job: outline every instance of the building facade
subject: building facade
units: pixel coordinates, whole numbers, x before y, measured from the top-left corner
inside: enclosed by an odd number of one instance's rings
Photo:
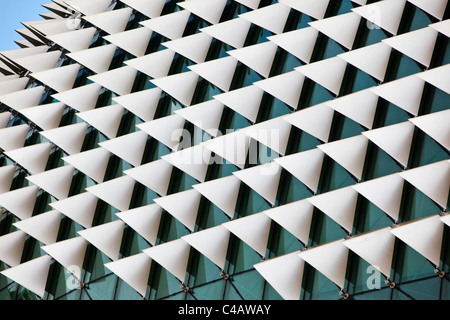
[[[46,10],[41,21],[23,22],[24,28],[17,31],[23,39],[16,42],[21,48],[0,53],[0,299],[91,300],[320,300],[357,299],[384,300],[422,299],[443,300],[450,298],[449,190],[450,184],[450,32],[448,0],[113,0],[55,0],[43,6]]]

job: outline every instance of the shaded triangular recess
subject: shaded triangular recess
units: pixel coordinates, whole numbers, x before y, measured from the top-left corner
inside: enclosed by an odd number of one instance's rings
[[[237,176],[240,180],[246,184],[252,189],[259,194],[265,199],[273,206],[275,204],[281,172],[281,166],[274,162],[269,163],[261,165],[238,171],[233,172],[233,175]]]
[[[236,236],[256,251],[260,256],[264,257],[266,254],[266,252],[271,224],[271,219],[263,212],[261,212],[227,222],[221,225],[226,228]]]
[[[36,239],[45,244],[50,244],[56,242],[62,215],[59,211],[55,210],[50,211],[36,215],[30,218],[12,224],[19,229],[25,232],[29,235]]]
[[[201,195],[196,189],[190,189],[185,191],[180,192],[166,196],[154,199],[154,201],[166,211],[188,228],[189,230],[193,231],[195,227],[199,205],[200,203]]]
[[[213,180],[199,184],[193,185],[193,189],[194,188],[215,205],[219,208],[232,219],[234,215],[236,205],[241,181],[233,175]]]
[[[9,233],[0,237],[0,260],[8,265],[8,266],[13,267],[19,265],[21,261],[24,246],[27,234],[20,230],[13,232]]]
[[[308,242],[314,207],[309,201],[305,199],[287,204],[264,211],[270,218],[279,224],[285,229],[291,233],[297,238],[304,244],[306,245]]]
[[[142,251],[149,256],[155,261],[172,274],[182,282],[184,282],[188,261],[189,260],[190,246],[185,240],[181,239],[171,241],[146,249]]]
[[[149,278],[150,271],[152,259],[148,255],[144,253],[140,253],[134,255],[111,262],[105,264],[105,266],[113,272],[134,289],[142,296],[145,296],[146,291]]]
[[[44,255],[11,268],[3,271],[0,273],[21,285],[31,291],[37,295],[42,298],[45,293],[45,289],[51,262],[51,257],[47,255]]]
[[[160,195],[166,195],[168,190],[170,179],[172,173],[173,167],[170,163],[163,159],[159,159],[131,169],[124,171],[125,174],[128,175],[148,188],[154,191]]]
[[[114,207],[122,211],[128,210],[130,203],[135,183],[134,179],[126,175],[86,188],[86,190],[109,204]]]
[[[314,192],[317,192],[324,155],[324,153],[318,149],[314,149],[306,151],[297,153],[278,158],[274,160],[286,170],[303,183],[310,189]]]
[[[418,252],[430,261],[437,267],[439,266],[440,262],[441,250],[443,238],[444,224],[440,219],[440,215],[435,215],[430,217],[403,224],[391,229],[391,232],[409,246]]]
[[[78,230],[78,234],[114,261],[119,258],[119,254],[125,223],[120,220],[116,220],[98,226],[83,230],[79,231]]]
[[[110,156],[110,152],[103,148],[97,148],[86,151],[70,156],[61,159],[66,162],[85,174],[98,183],[102,182],[105,175]]]
[[[382,273],[388,278],[390,277],[392,262],[394,254],[395,237],[391,233],[391,228],[387,227],[382,229],[355,236],[344,241],[343,244]]]
[[[304,270],[304,260],[299,257],[298,252],[294,252],[267,260],[254,265],[254,267],[261,275],[281,296],[284,300],[299,300],[302,287],[303,274]]]
[[[344,288],[347,263],[349,251],[347,247],[343,243],[343,239],[306,249],[298,254],[298,255],[309,264],[337,285],[340,289]]]
[[[129,210],[116,213],[117,216],[138,233],[151,244],[155,246],[158,233],[160,220],[161,219],[162,209],[157,203],[148,205]]]
[[[408,119],[410,121],[417,127],[419,128],[436,141],[448,150],[450,150],[450,126],[446,125],[450,122],[450,110],[446,110],[437,112],[422,116]]]
[[[447,207],[447,203],[450,185],[450,161],[445,160],[404,171],[399,173],[402,177],[438,204],[440,207],[445,209]]]
[[[247,20],[255,24],[276,34],[282,33],[284,29],[290,11],[290,7],[284,4],[280,3],[276,3],[248,12],[239,15],[239,17]]]
[[[360,181],[362,175],[368,143],[368,139],[361,135],[356,136],[332,142],[318,146],[319,149],[325,153],[353,175]]]
[[[102,38],[135,56],[139,57],[143,56],[146,52],[152,33],[150,29],[143,27],[139,28],[133,29],[110,35],[106,36]]]
[[[99,145],[134,166],[139,166],[141,163],[145,148],[146,143],[148,138],[148,134],[143,131],[137,131],[116,138],[99,143]]]
[[[195,232],[180,238],[184,240],[190,245],[201,253],[213,262],[222,270],[224,269],[225,265],[229,239],[230,235],[230,231],[222,225],[217,226],[209,228],[201,231]]]
[[[399,174],[393,174],[357,184],[351,186],[371,202],[381,209],[395,221],[397,221],[400,209],[404,181]]]
[[[98,198],[93,194],[88,192],[84,192],[74,196],[68,197],[68,198],[50,203],[50,206],[55,209],[62,213],[85,228],[91,228],[95,212],[97,206]]]

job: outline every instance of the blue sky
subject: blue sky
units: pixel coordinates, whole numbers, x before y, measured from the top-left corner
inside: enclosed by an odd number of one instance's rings
[[[41,6],[43,4],[51,3],[51,0],[0,0],[0,51],[15,49],[19,49],[19,46],[13,42],[24,38],[14,31],[16,29],[21,29],[25,27],[20,23],[23,21],[27,21],[44,20],[39,14],[50,12]]]

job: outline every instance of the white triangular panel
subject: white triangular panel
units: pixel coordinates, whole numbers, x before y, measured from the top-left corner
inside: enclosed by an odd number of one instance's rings
[[[442,20],[444,16],[445,10],[447,6],[448,2],[448,0],[436,0],[432,1],[422,0],[409,0],[407,1],[411,3],[440,20]]]
[[[83,50],[68,54],[67,56],[73,59],[82,65],[88,68],[96,73],[100,73],[108,71],[114,55],[117,48],[115,44],[109,44],[89,49]]]
[[[177,114],[173,114],[137,125],[138,128],[145,132],[149,135],[165,145],[169,148],[173,150],[177,150],[182,135],[182,131],[185,123],[185,119]]]
[[[12,224],[17,228],[28,234],[34,238],[47,245],[56,242],[58,234],[62,214],[56,210],[52,210],[47,212],[39,214],[27,219]]]
[[[7,151],[17,149],[23,147],[28,133],[30,128],[27,124],[24,124],[5,128],[0,130],[0,149]]]
[[[50,205],[52,208],[57,210],[76,222],[85,228],[91,228],[95,212],[97,206],[98,198],[92,194],[88,192],[84,192],[74,196],[69,197],[65,199],[57,201],[53,201]]]
[[[150,29],[143,27],[139,28],[133,29],[110,35],[104,37],[102,38],[135,56],[139,57],[144,55],[148,46],[152,33]]]
[[[139,166],[141,163],[145,148],[146,143],[148,138],[148,134],[142,131],[137,131],[116,138],[99,143],[99,145],[134,166]]]
[[[111,2],[110,0],[98,0],[94,1],[88,0],[65,0],[64,3],[66,4],[70,7],[84,14],[85,15],[90,15],[103,12],[106,11],[109,6],[110,6]]]
[[[446,37],[450,37],[450,19],[449,21],[448,19],[443,21],[431,24],[428,26],[438,31],[442,34],[446,36]]]
[[[11,93],[0,96],[0,102],[10,107],[15,110],[19,110],[30,107],[38,105],[43,94],[46,89],[42,86],[37,86],[32,88],[23,90],[16,91]]]
[[[172,172],[173,166],[164,159],[159,159],[125,171],[123,172],[128,175],[148,188],[163,196],[167,194],[168,189]]]
[[[211,36],[205,33],[195,33],[195,34],[187,36],[177,39],[162,43],[162,45],[166,47],[191,60],[196,63],[200,63],[204,62],[210,46],[212,40]],[[196,0],[189,0],[194,1]]]
[[[150,1],[142,0],[122,0],[123,3],[147,16],[151,18],[154,18],[159,17],[166,2],[165,0],[155,0],[148,2]]]
[[[187,10],[182,10],[171,13],[158,17],[148,20],[139,23],[149,29],[158,33],[171,40],[177,39],[182,37],[184,31],[191,13]]]
[[[26,177],[26,179],[38,186],[53,196],[57,199],[62,199],[67,198],[69,193],[71,184],[75,169],[70,165],[66,165],[37,174]]]
[[[45,170],[52,146],[51,143],[45,142],[37,144],[28,146],[22,148],[9,151],[5,152],[7,156],[24,168],[32,174],[36,174],[44,171]]]
[[[88,77],[88,79],[116,93],[120,95],[125,95],[131,93],[132,87],[137,74],[137,70],[132,67],[128,66],[124,66],[118,68]]]
[[[86,188],[86,190],[121,211],[124,211],[129,209],[131,199],[135,183],[135,180],[130,177],[125,175],[102,183],[97,185]]]
[[[312,17],[316,19],[323,19],[330,0],[304,0],[300,1],[292,0],[280,0],[279,2],[284,4],[294,9]]]
[[[95,108],[98,97],[101,90],[101,86],[95,83],[91,83],[74,89],[52,95],[52,97],[73,108],[81,112],[93,109]]]
[[[276,34],[282,33],[288,17],[290,11],[290,7],[284,4],[280,3],[276,3],[248,12],[239,15],[239,17],[247,20],[255,24]]]
[[[31,72],[38,72],[50,69],[55,67],[61,55],[61,51],[54,50],[56,51],[49,51],[51,52],[41,53],[36,55],[23,57],[13,60],[15,63],[21,66]]]
[[[0,167],[0,194],[9,191],[13,180],[16,169],[17,168],[13,165],[6,165],[8,166],[4,166]]]
[[[105,175],[110,156],[110,152],[103,148],[97,148],[86,151],[70,156],[61,159],[66,162],[85,174],[98,183],[102,182]]]
[[[443,111],[437,112],[422,116],[409,119],[413,124],[419,128],[436,141],[448,150],[450,150],[450,126],[447,124],[450,123],[450,110],[447,109]]]
[[[47,36],[47,38],[70,52],[75,52],[87,49],[91,43],[94,36],[96,32],[96,29],[92,27],[88,28],[85,28],[73,31],[66,32]]]
[[[164,91],[183,104],[189,106],[191,103],[198,80],[198,75],[192,71],[187,72],[183,72],[178,74],[170,75],[169,76],[151,80],[151,82]]]
[[[40,105],[35,107],[31,107],[20,110],[20,113],[27,117],[31,121],[44,130],[48,130],[53,129],[59,126],[65,107],[64,103],[58,102],[44,105]]]
[[[7,210],[12,213],[21,220],[29,219],[32,216],[34,207],[36,202],[36,198],[38,193],[38,187],[33,185],[31,186],[25,187],[6,192],[0,195],[0,205]]]
[[[235,71],[238,61],[234,58],[230,56],[220,58],[206,62],[190,66],[188,68],[217,87],[224,91],[228,91],[230,87]]]
[[[23,252],[25,242],[27,234],[20,230],[13,232],[9,233],[0,237],[0,260],[5,263],[11,267],[16,266],[20,264]]]
[[[450,71],[450,63],[421,73],[418,73],[417,76],[448,94],[450,94],[450,83],[448,80],[448,75]]]
[[[215,24],[219,22],[223,11],[228,0],[190,0],[188,1],[180,2],[178,5],[203,19],[212,24]]]
[[[91,15],[85,16],[84,19],[99,28],[110,34],[115,34],[124,31],[129,19],[133,9],[126,7],[125,8],[104,12],[99,13]]]
[[[163,49],[147,55],[141,57],[126,61],[126,64],[153,78],[158,78],[167,76],[171,66],[175,53],[172,49]]]
[[[219,134],[218,130],[222,116],[224,107],[222,103],[215,99],[211,99],[211,100],[193,105],[189,107],[176,110],[175,111],[176,114],[182,117],[186,120],[192,123],[212,136]]]
[[[160,97],[162,92],[160,88],[154,88],[136,92],[126,95],[119,96],[111,99],[121,105],[144,121],[148,121],[153,120]]]
[[[68,125],[61,127],[40,132],[41,135],[59,147],[70,155],[74,154],[79,153],[82,147],[88,127],[86,123],[82,122]]]
[[[46,85],[58,92],[66,91],[72,89],[81,66],[77,64],[70,64],[72,65],[62,66],[58,68],[32,73],[31,76]]]
[[[216,24],[200,29],[200,31],[205,33],[235,48],[240,48],[244,46],[245,42],[251,23],[245,19],[239,18],[233,19]]]
[[[124,108],[118,104],[114,104],[112,105],[103,107],[78,113],[76,115],[105,135],[109,139],[115,138],[118,131],[121,120],[124,112]]]

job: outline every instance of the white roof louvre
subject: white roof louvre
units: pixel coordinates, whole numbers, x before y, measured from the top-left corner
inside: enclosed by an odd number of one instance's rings
[[[176,219],[184,225],[191,231],[193,231],[195,227],[196,221],[201,195],[197,190],[193,189],[188,190],[176,193],[166,196],[154,199],[154,201],[170,214]]]
[[[81,112],[89,110],[94,109],[101,89],[101,86],[95,83],[92,83],[63,92],[52,95],[52,97],[60,101],[76,110]]]
[[[294,9],[303,13],[316,19],[323,19],[330,0],[304,0],[300,1],[292,0],[280,0],[279,2],[284,4]]]
[[[116,93],[120,95],[125,95],[131,93],[132,87],[137,74],[137,70],[129,66],[124,66],[118,68],[88,77],[88,79]]]
[[[414,131],[414,125],[407,121],[397,124],[391,125],[384,127],[363,132],[362,134],[382,149],[405,167],[407,167]]]
[[[24,220],[22,220],[13,224],[15,227],[23,231],[44,244],[50,244],[56,242],[62,215],[58,210],[52,210],[47,212],[39,214]]]
[[[191,176],[200,182],[204,182],[209,164],[213,161],[210,161],[210,150],[204,148],[202,144],[199,144],[194,146],[175,152],[162,156],[162,158],[181,170],[187,174]]]
[[[358,193],[350,186],[331,191],[308,198],[308,201],[344,228],[348,233],[352,233]]]
[[[0,194],[0,205],[7,210],[12,213],[21,220],[29,219],[32,215],[38,191],[38,187],[34,185],[31,186],[25,187]]]
[[[311,150],[310,150],[293,154],[278,158],[274,160],[276,162],[315,193],[317,189],[319,183],[320,175],[322,167],[324,153],[316,148]]]
[[[116,220],[98,226],[83,230],[79,231],[77,233],[115,262],[119,258],[119,254],[125,223],[120,220]]]
[[[128,176],[123,176],[86,188],[86,191],[88,191],[117,209],[121,211],[124,211],[129,209],[131,199],[135,183],[135,180]]]
[[[241,181],[233,175],[224,177],[213,180],[199,184],[193,185],[193,188],[200,192],[203,196],[209,200],[220,209],[229,217],[233,219],[239,191]]]
[[[214,96],[214,98],[234,111],[238,113],[254,123],[256,120],[264,91],[258,87],[254,85],[244,87],[224,93],[219,94]]]
[[[46,85],[54,89],[55,91],[60,92],[66,91],[72,89],[81,66],[77,64],[72,64],[70,65],[64,66],[35,73],[32,73],[30,76],[36,79]]]
[[[155,246],[156,242],[162,213],[162,208],[157,204],[151,204],[147,205],[133,209],[116,213],[116,215],[139,234],[150,243]]]
[[[361,179],[363,169],[365,160],[365,156],[367,149],[368,143],[368,139],[361,135],[356,136],[332,142],[318,146],[319,149],[325,153],[353,175],[359,180]]]
[[[256,251],[260,255],[263,257],[266,255],[266,252],[268,241],[271,224],[271,219],[263,212],[261,212],[227,222],[221,225],[226,228],[236,236]]]
[[[246,169],[233,172],[233,175],[237,176],[240,180],[246,184],[252,189],[259,194],[271,204],[274,205],[276,199],[281,171],[281,166],[274,162],[269,163],[253,167]]]
[[[200,29],[200,31],[205,33],[235,48],[240,48],[244,46],[245,42],[251,23],[244,19],[240,18],[237,18],[216,24]]]
[[[64,103],[59,102],[22,109],[21,108],[20,112],[31,121],[44,130],[48,130],[53,129],[59,126],[65,107]]]
[[[246,134],[255,140],[270,148],[280,155],[284,155],[286,150],[289,137],[292,128],[291,124],[285,121],[283,117],[277,117],[248,127],[243,130]],[[261,162],[266,162],[269,158],[278,157],[278,155],[274,155],[271,152],[270,155],[264,154],[259,155]],[[251,157],[250,161],[254,161],[255,159]],[[255,154],[251,154],[251,156],[256,156]]]
[[[180,2],[178,5],[203,19],[212,24],[215,24],[219,22],[224,9],[227,2],[227,0],[192,0],[188,1]]]
[[[89,15],[84,17],[85,20],[89,22],[108,33],[113,34],[118,33],[124,31],[129,19],[133,9],[127,7],[120,9]]]
[[[21,66],[31,72],[38,72],[47,70],[55,67],[62,53],[56,50],[52,51],[24,57],[18,58],[13,60],[15,63]]]
[[[30,107],[38,105],[43,94],[46,89],[42,86],[37,86],[32,88],[23,90],[16,91],[11,93],[0,96],[0,102],[10,107],[15,110],[19,110]]]
[[[324,19],[313,21],[308,24],[327,36],[343,46],[349,50],[351,50],[353,46],[361,19],[360,15],[353,12],[342,14]]]
[[[85,228],[91,228],[98,200],[96,196],[88,192],[84,192],[77,195],[66,198],[62,200],[52,202],[49,205]]]
[[[57,199],[62,199],[67,198],[69,193],[72,180],[75,168],[70,165],[67,165],[26,177],[26,179],[35,184],[53,196]]]
[[[46,36],[47,38],[70,52],[75,52],[83,50],[88,48],[91,43],[96,31],[97,30],[93,27],[70,31]]]
[[[182,282],[184,281],[186,273],[190,250],[191,248],[189,244],[185,240],[181,239],[171,241],[146,249],[142,251],[149,256],[155,261],[172,274]]]
[[[397,36],[382,40],[386,44],[390,46],[420,63],[426,67],[429,67],[435,46],[438,32],[432,28],[427,27],[421,29],[402,34]],[[422,44],[419,46],[415,46],[414,43],[418,43],[419,42]]]
[[[344,289],[348,255],[349,251],[347,247],[343,244],[343,240],[338,240],[336,241],[313,247],[299,253],[298,255],[309,264],[337,285],[340,289]]]
[[[100,146],[106,149],[120,158],[134,166],[139,166],[141,163],[147,140],[148,134],[142,131],[137,131],[132,133],[128,134],[109,140],[99,143]]]
[[[128,257],[117,260],[113,262],[106,263],[105,266],[113,272],[124,281],[137,291],[141,296],[145,296],[150,272],[152,259],[144,253],[140,253]]]
[[[228,91],[230,87],[235,71],[238,61],[234,58],[230,56],[220,58],[190,66],[188,68],[217,87],[224,91]]]
[[[10,93],[14,93],[17,91],[25,89],[26,86],[30,78],[26,77],[21,77],[23,78],[14,79],[0,82],[0,96],[2,96]]]
[[[378,101],[378,96],[369,89],[366,89],[353,93],[325,102],[327,105],[343,115],[357,122],[366,128],[371,129],[373,124],[374,119]]]
[[[153,120],[158,104],[161,94],[162,90],[159,88],[153,88],[113,98],[112,100],[116,102],[121,105],[144,121],[148,121]]]
[[[351,9],[360,15],[364,18],[385,30],[396,36],[405,5],[406,0],[387,0],[375,3]]]
[[[159,17],[166,2],[165,0],[155,0],[148,2],[150,1],[142,0],[122,0],[123,3],[129,6],[147,16],[150,18],[154,18]]]
[[[21,166],[27,170],[32,174],[36,174],[44,171],[45,170],[52,146],[51,143],[45,142],[33,145],[5,152],[6,155]]]
[[[450,185],[450,161],[444,160],[405,171],[399,173],[402,177],[438,204],[442,208],[446,209]]]
[[[81,172],[82,172],[92,179],[98,183],[102,182],[105,175],[110,156],[110,152],[103,148],[97,148],[86,151],[70,156],[61,158],[66,162],[71,165]]]
[[[448,150],[450,150],[450,126],[447,124],[450,123],[450,110],[447,109],[443,111],[437,112],[422,116],[409,119],[413,124],[419,128],[436,141]]]
[[[88,125],[83,122],[81,123],[77,123],[40,132],[41,135],[47,139],[52,142],[70,155],[72,155],[80,152],[87,131]]]
[[[261,275],[280,295],[284,300],[299,300],[302,287],[303,274],[304,270],[304,260],[299,257],[298,252],[294,252],[281,256],[277,257],[255,264],[254,267]]]
[[[334,57],[323,60],[298,67],[295,68],[296,71],[300,72],[304,75],[333,93],[338,96],[340,90],[347,64],[345,61],[338,57]]]
[[[181,10],[173,13],[168,14],[141,22],[139,23],[149,29],[156,32],[169,39],[172,40],[180,38],[183,34],[189,18],[191,14],[188,10]]]
[[[0,113],[0,128],[6,128],[7,125],[11,118],[12,114],[12,113],[8,111],[5,111]]]
[[[173,114],[160,118],[143,123],[137,125],[138,128],[145,132],[152,137],[168,147],[168,148],[176,151],[179,145],[180,139],[182,136],[182,131],[185,123],[185,119],[177,114]]]
[[[209,140],[202,143],[203,146],[218,155],[224,159],[229,163],[232,163],[241,169],[245,166],[247,155],[249,148],[251,138],[245,134],[242,130],[233,132]]]
[[[147,55],[136,58],[131,60],[125,61],[125,65],[126,64],[153,78],[158,78],[167,76],[174,58],[175,52],[170,49],[164,49]]]
[[[273,42],[277,45],[290,53],[305,63],[309,63],[315,46],[318,34],[318,30],[312,27],[303,28],[291,31],[268,37],[266,38]]]
[[[24,246],[27,234],[20,230],[13,232],[9,233],[0,237],[0,260],[9,266],[12,267],[19,265],[21,261]]]
[[[222,271],[225,266],[227,252],[229,239],[230,235],[230,231],[226,228],[220,225],[200,231],[184,236],[180,238],[184,240],[206,257],[216,264]]]
[[[356,49],[339,55],[337,56],[341,58],[364,72],[377,79],[378,81],[383,82],[384,80],[388,64],[391,54],[392,50],[390,46],[382,42]]]
[[[139,28],[133,29],[110,35],[104,37],[102,38],[114,44],[133,55],[139,57],[144,55],[148,46],[152,33],[150,29],[143,27]]]
[[[16,169],[17,168],[13,165],[6,165],[8,166],[4,166],[0,167],[0,194],[9,191],[13,180]]]
[[[239,17],[247,20],[255,24],[276,34],[282,33],[284,29],[290,11],[290,7],[284,4],[280,3],[275,3],[255,10],[244,13],[239,15]]]
[[[54,243],[46,246],[41,247],[44,251],[72,273],[78,280],[81,280],[81,271],[83,264],[87,246],[88,242],[81,236],[76,237]]]
[[[69,53],[67,56],[73,59],[79,63],[79,64],[83,65],[96,73],[100,73],[108,71],[113,58],[115,52],[117,48],[115,44],[109,44],[89,49],[78,51],[73,53]]]
[[[306,132],[320,140],[324,142],[328,142],[331,126],[334,114],[334,110],[325,103],[317,105],[313,106],[300,110],[289,115],[284,117],[284,120],[288,122],[301,130]]]
[[[21,285],[31,291],[37,295],[42,298],[45,293],[45,289],[51,262],[51,256],[45,255],[26,262],[19,265],[3,271],[0,273]]]
[[[162,43],[162,45],[176,52],[192,61],[196,63],[200,63],[204,62],[212,40],[212,38],[210,35],[200,32],[202,33],[197,33],[177,39]],[[196,0],[189,0],[192,1]]]
[[[85,15],[90,15],[103,12],[107,10],[111,3],[111,1],[109,0],[97,0],[94,2],[90,0],[66,0],[63,2],[72,8],[84,14]]]
[[[173,166],[164,159],[159,159],[128,170],[124,171],[124,173],[160,195],[165,196],[167,193]]]
[[[428,26],[436,30],[447,37],[450,37],[450,20],[445,20],[443,21],[431,24]]]
[[[391,230],[394,235],[423,256],[431,262],[437,267],[439,266],[440,262],[441,249],[442,245],[444,228],[444,224],[440,219],[439,215],[435,215],[430,217],[399,225]]]
[[[344,241],[343,244],[382,273],[388,278],[390,277],[395,242],[395,238],[390,231],[392,228],[388,227],[382,229],[355,236]]]
[[[7,151],[23,147],[29,130],[29,126],[25,124],[21,124],[23,125],[19,125],[5,128],[0,130],[0,149]]]
[[[115,138],[118,131],[119,127],[124,111],[124,107],[118,104],[111,105],[78,113],[76,115],[102,133],[107,137],[111,139]]]
[[[262,89],[273,96],[285,103],[293,109],[297,109],[297,107],[302,89],[303,88],[304,76],[300,73],[296,71],[291,71],[266,79],[260,81],[254,82],[254,85]]]
[[[359,193],[382,210],[393,219],[397,222],[400,209],[404,181],[398,173],[389,175],[354,185],[351,186]]]
[[[448,0],[437,0],[433,1],[421,0],[409,0],[407,1],[411,3],[440,20],[442,20],[443,19]]]
[[[273,62],[278,46],[274,43],[270,41],[260,43],[228,51],[227,53],[231,56],[238,60],[242,63],[255,71],[261,75],[265,78],[269,77],[269,75]]]
[[[215,99],[211,99],[211,100],[193,105],[187,108],[182,108],[174,111],[177,114],[214,137],[219,134],[218,130],[222,116],[224,107],[222,103]]]
[[[191,103],[197,84],[199,77],[194,71],[185,72],[151,80],[151,82],[174,98],[179,101],[183,104],[187,106],[191,105]]]
[[[450,83],[448,80],[448,75],[450,71],[450,64],[446,64],[448,65],[441,66],[421,73],[417,73],[417,76],[422,79],[448,94],[450,94]]]
[[[17,49],[2,51],[0,51],[0,54],[12,60],[23,57],[37,54],[46,52],[51,48],[48,46],[36,46],[36,47],[21,49]]]
[[[304,244],[308,244],[310,230],[312,219],[314,206],[306,199],[304,200],[297,201],[290,203],[264,211],[269,217],[280,225],[292,234]]]

